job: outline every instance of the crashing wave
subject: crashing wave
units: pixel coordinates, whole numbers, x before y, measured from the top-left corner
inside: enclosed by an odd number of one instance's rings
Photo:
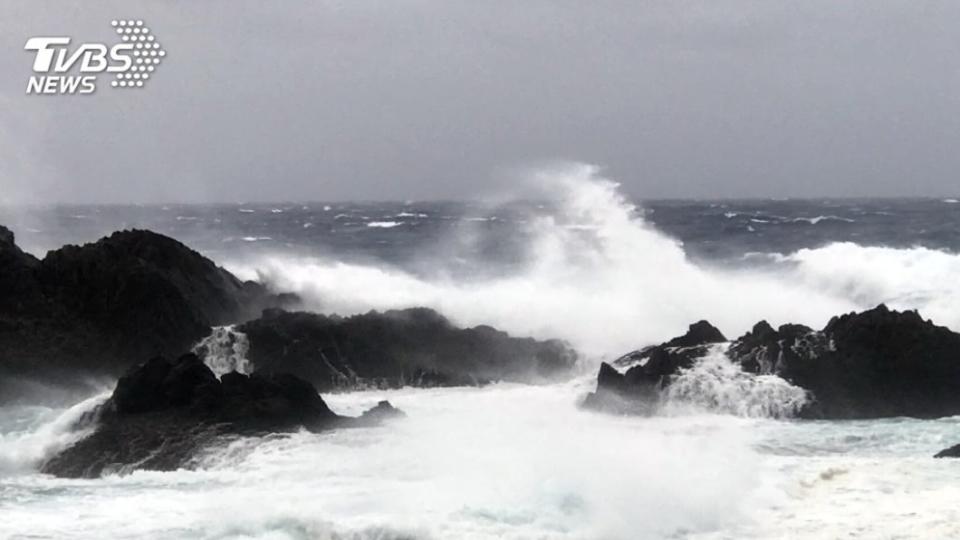
[[[803,389],[793,385],[776,375],[758,375],[746,372],[726,356],[727,345],[720,345],[715,347],[694,366],[683,371],[673,379],[666,391],[665,401],[669,409],[693,408],[719,413],[745,417],[788,418],[795,416],[808,401],[808,393]]]
[[[58,452],[90,434],[95,427],[101,405],[109,397],[109,393],[103,393],[79,403],[62,412],[50,421],[33,423],[25,429],[6,433],[0,433],[0,476],[26,471],[31,471]]]

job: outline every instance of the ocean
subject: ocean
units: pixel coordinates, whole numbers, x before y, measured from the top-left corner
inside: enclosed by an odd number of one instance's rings
[[[960,466],[930,456],[960,441],[960,417],[933,420],[799,421],[788,418],[798,390],[777,377],[747,375],[716,353],[674,385],[664,413],[650,418],[611,416],[579,410],[578,401],[593,388],[598,362],[682,334],[688,324],[706,318],[732,340],[763,318],[775,325],[793,321],[821,329],[833,315],[886,303],[892,308],[916,310],[940,324],[960,330],[960,203],[955,199],[731,200],[631,200],[591,168],[577,168],[541,181],[540,197],[472,202],[320,202],[134,206],[128,205],[0,208],[0,221],[15,231],[19,245],[38,256],[65,243],[84,243],[122,228],[146,228],[175,237],[243,278],[260,279],[300,295],[309,310],[344,314],[421,305],[435,308],[460,325],[490,324],[516,335],[565,339],[584,356],[577,374],[567,382],[545,385],[496,384],[481,388],[397,389],[330,394],[323,397],[337,413],[357,414],[385,397],[409,416],[377,428],[225,440],[198,457],[191,470],[114,475],[92,480],[58,479],[35,472],[44,459],[83,435],[68,430],[73,420],[107,394],[74,404],[38,399],[0,408],[0,538],[435,539],[834,539],[960,538]]]

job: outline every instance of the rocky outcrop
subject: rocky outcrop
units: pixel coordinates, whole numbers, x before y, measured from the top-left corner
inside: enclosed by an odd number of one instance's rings
[[[935,458],[960,458],[960,444],[958,444],[943,450],[934,455]]]
[[[285,299],[271,294],[257,283],[241,281],[208,259],[168,237],[142,230],[123,231],[84,246],[67,246],[48,253],[41,261],[21,251],[15,244],[13,233],[0,227],[0,370],[5,379],[29,377],[68,381],[96,375],[119,375],[137,358],[182,352],[210,331],[210,327],[253,318],[265,307],[281,305]]]
[[[585,408],[623,414],[651,414],[659,405],[661,392],[670,382],[670,378],[682,370],[690,367],[705,354],[711,345],[727,341],[722,333],[705,320],[691,325],[686,334],[659,345],[632,352],[614,362],[618,365],[631,366],[622,374],[609,364],[603,363],[598,374],[596,391],[588,395],[582,403]]]
[[[340,417],[330,410],[311,384],[290,374],[267,375],[255,373],[251,377],[232,371],[218,380],[207,366],[195,355],[187,353],[173,362],[159,356],[133,369],[120,379],[111,397],[82,421],[96,423],[93,433],[56,455],[42,466],[42,472],[65,477],[93,477],[112,472],[123,472],[135,469],[170,470],[190,466],[201,451],[225,436],[252,436],[292,431],[302,428],[315,431],[339,427],[371,426],[403,414],[385,401],[359,418]]]
[[[553,380],[568,375],[576,360],[576,354],[561,341],[539,341],[527,338],[516,338],[488,326],[460,329],[435,311],[423,307],[381,313],[375,312],[343,318],[310,313],[266,310],[261,318],[243,324],[237,329],[246,334],[249,342],[248,358],[257,371],[272,373],[292,373],[313,383],[322,391],[341,388],[371,387],[476,385],[495,380],[526,382]]]
[[[914,311],[896,312],[882,305],[871,310],[834,317],[821,331],[789,323],[776,329],[763,320],[728,346],[727,355],[746,372],[761,375],[775,375],[807,391],[811,399],[800,409],[799,416],[806,418],[847,419],[905,416],[931,418],[960,414],[960,334],[923,319]],[[587,397],[584,405],[590,408],[629,413],[649,412],[673,376],[697,362],[707,349],[684,336],[661,345],[628,355],[616,362],[621,365],[635,364],[622,374],[609,365],[602,366],[598,378],[597,391]],[[695,334],[714,340],[718,334],[708,331]]]
[[[882,305],[871,310],[834,317],[822,331],[815,331],[799,325],[785,325],[776,330],[762,322],[731,346],[729,353],[745,370],[762,374],[775,374],[809,391],[814,398],[801,412],[801,416],[811,418],[850,419],[902,416],[930,418],[960,414],[960,334],[922,319],[916,311],[897,312]]]

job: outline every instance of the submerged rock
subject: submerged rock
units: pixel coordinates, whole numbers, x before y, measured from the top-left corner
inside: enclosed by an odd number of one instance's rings
[[[266,310],[262,317],[239,326],[238,330],[246,334],[249,343],[248,358],[257,371],[293,373],[312,382],[322,391],[340,388],[372,387],[477,385],[496,380],[531,382],[555,380],[568,375],[576,360],[576,353],[559,340],[539,341],[528,338],[516,338],[488,326],[457,328],[439,313],[427,308],[415,308],[381,313],[375,312],[343,318],[310,313]]]
[[[810,398],[799,410],[798,415],[804,418],[844,419],[905,416],[931,418],[960,414],[960,334],[922,319],[916,311],[897,312],[881,305],[871,310],[834,317],[822,331],[788,323],[775,329],[765,321],[759,322],[752,330],[731,343],[725,354],[745,372],[760,375],[775,375],[807,391]],[[688,334],[660,345],[629,354],[617,361],[619,365],[637,364],[621,374],[608,365],[601,367],[596,391],[583,402],[586,407],[623,413],[649,412],[661,398],[662,392],[680,371],[689,368],[707,353],[708,347],[689,338],[692,334],[708,340],[721,335],[703,327],[695,333],[693,324]]]
[[[42,466],[42,472],[65,477],[94,477],[111,472],[123,472],[136,469],[171,470],[188,466],[200,451],[224,435],[260,435],[304,429],[316,431],[338,427],[370,426],[404,415],[385,400],[359,418],[342,417],[332,412],[310,383],[289,374],[253,374],[227,373],[219,381],[195,354],[186,354],[173,361],[158,356],[133,369],[120,379],[111,397],[96,410],[97,426],[92,434],[59,453]]]

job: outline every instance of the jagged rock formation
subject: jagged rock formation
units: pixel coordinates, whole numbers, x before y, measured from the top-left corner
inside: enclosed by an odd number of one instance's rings
[[[868,311],[834,317],[822,331],[816,331],[797,325],[785,325],[775,331],[763,322],[733,344],[728,354],[748,371],[775,374],[811,392],[814,399],[801,412],[801,416],[812,418],[870,418],[900,416],[930,418],[960,414],[960,334],[922,319],[916,311],[896,312],[882,305]]]
[[[477,385],[494,380],[533,382],[556,379],[567,375],[576,361],[576,354],[559,340],[539,341],[527,338],[515,338],[488,326],[463,329],[456,327],[435,311],[423,307],[379,313],[375,312],[343,318],[310,313],[266,310],[262,317],[239,326],[238,330],[246,334],[249,342],[248,358],[257,371],[272,373],[289,372],[310,381],[322,390],[371,386],[389,387],[406,385],[425,386]]]
[[[669,384],[670,378],[681,370],[689,368],[707,352],[710,345],[727,341],[722,333],[705,320],[691,325],[686,334],[659,345],[632,352],[614,362],[619,365],[633,365],[622,374],[609,364],[603,363],[598,374],[597,390],[586,397],[582,406],[591,409],[626,414],[650,414],[657,408],[662,390]]]
[[[834,317],[823,330],[816,331],[805,326],[788,324],[775,329],[764,321],[730,344],[727,355],[749,373],[776,375],[809,392],[811,398],[799,413],[804,418],[846,419],[903,416],[930,418],[960,414],[960,334],[922,319],[915,311],[896,312],[882,305],[871,310]],[[598,377],[598,391],[587,398],[585,406],[631,413],[646,411],[675,374],[691,365],[706,351],[702,347],[690,346],[671,349],[670,344],[689,342],[675,340],[627,357],[623,361],[642,362],[622,375],[610,366],[603,366]]]
[[[263,286],[253,282],[243,282],[204,257],[171,238],[143,230],[123,231],[84,246],[68,246],[49,252],[41,261],[16,246],[13,233],[0,225],[0,371],[6,379],[38,377],[48,381],[69,381],[98,374],[118,376],[137,359],[160,354],[174,354],[187,349],[214,326],[249,319],[266,307],[283,304],[285,298],[269,294]]]
[[[345,418],[333,413],[309,383],[291,375],[273,375],[228,373],[218,380],[207,366],[195,355],[187,354],[174,361],[156,357],[133,369],[120,379],[111,397],[82,421],[97,423],[93,433],[56,455],[42,466],[42,472],[65,477],[95,477],[112,472],[126,472],[134,469],[171,470],[189,466],[200,451],[223,436],[238,435],[261,435],[305,428],[312,431],[341,427],[370,426],[403,414],[386,402],[382,402],[359,418]]]

